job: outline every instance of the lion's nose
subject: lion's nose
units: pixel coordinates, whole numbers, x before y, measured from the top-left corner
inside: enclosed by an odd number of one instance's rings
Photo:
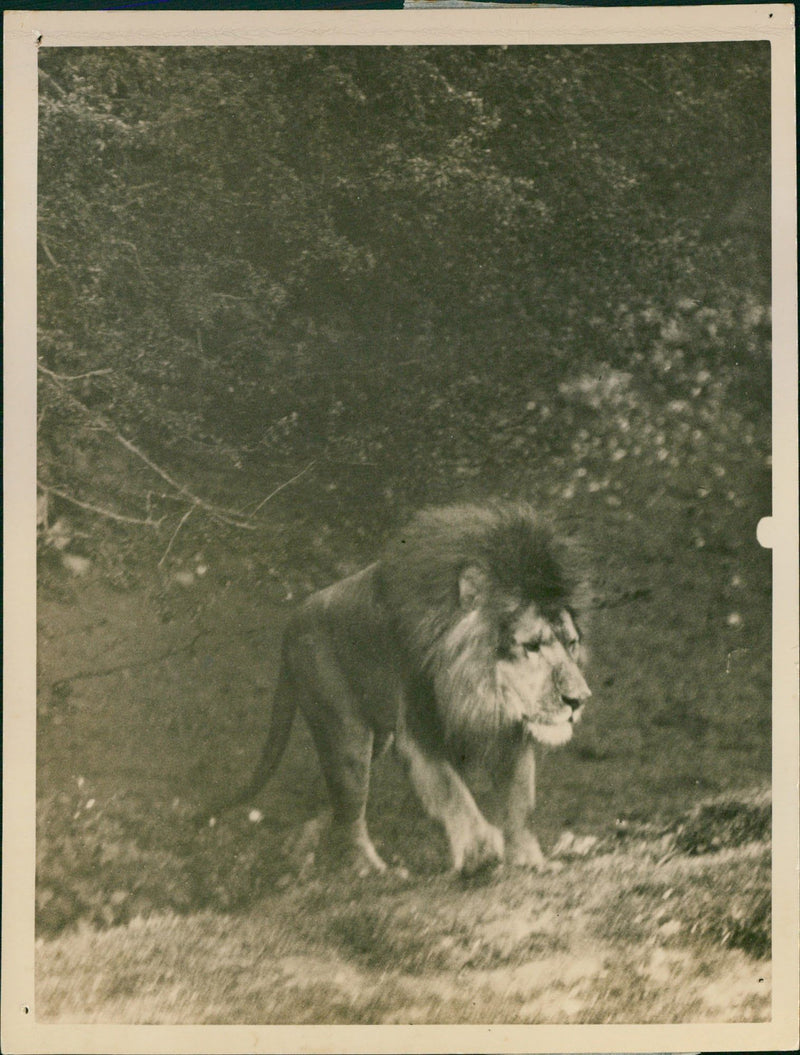
[[[575,698],[562,695],[563,702],[571,708],[573,712],[578,710],[582,706],[583,700]]]

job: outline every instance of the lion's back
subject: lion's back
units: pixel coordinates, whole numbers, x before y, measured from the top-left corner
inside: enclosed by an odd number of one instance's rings
[[[288,662],[300,682],[309,663],[314,663],[325,681],[345,692],[348,699],[364,721],[376,729],[390,731],[394,728],[403,680],[403,653],[382,596],[378,564],[374,564],[311,595],[294,614],[287,628],[283,659]]]

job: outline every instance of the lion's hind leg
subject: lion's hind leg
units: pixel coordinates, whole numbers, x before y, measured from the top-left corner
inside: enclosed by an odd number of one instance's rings
[[[311,657],[313,662],[304,679],[305,698],[300,703],[316,748],[331,804],[331,817],[327,842],[332,852],[357,868],[359,872],[374,871],[383,872],[387,867],[372,843],[367,830],[366,813],[373,745],[373,732],[360,718],[352,690],[331,655],[317,646]]]
[[[387,866],[376,850],[368,833],[365,815],[369,784],[373,737],[372,731],[358,721],[348,720],[343,726],[338,723],[329,722],[317,715],[311,728],[332,808],[328,837],[329,849],[344,861],[355,865],[359,871],[385,871]]]

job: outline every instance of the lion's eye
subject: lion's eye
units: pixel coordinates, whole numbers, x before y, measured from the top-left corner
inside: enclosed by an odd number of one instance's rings
[[[570,654],[574,656],[578,652],[580,643],[579,639],[575,639],[567,642],[567,648]]]
[[[536,641],[523,642],[523,647],[526,653],[534,653],[539,652],[541,646],[541,642]]]

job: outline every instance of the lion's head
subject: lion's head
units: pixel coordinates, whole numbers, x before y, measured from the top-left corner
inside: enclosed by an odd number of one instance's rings
[[[429,676],[446,739],[491,747],[500,735],[520,728],[540,742],[556,746],[569,740],[582,705],[591,693],[580,670],[580,639],[570,601],[573,584],[557,554],[554,536],[539,524],[528,506],[498,502],[491,506],[456,506],[420,513],[388,550],[382,564],[383,576],[397,613],[399,629],[415,664]]]
[[[503,696],[508,713],[520,712],[526,729],[538,741],[552,745],[561,745],[571,738],[574,723],[580,719],[582,707],[590,692],[578,664],[582,652],[580,638],[572,611],[564,607],[553,620],[546,617],[534,603],[515,615],[504,656],[496,664],[496,680],[499,693]]]

